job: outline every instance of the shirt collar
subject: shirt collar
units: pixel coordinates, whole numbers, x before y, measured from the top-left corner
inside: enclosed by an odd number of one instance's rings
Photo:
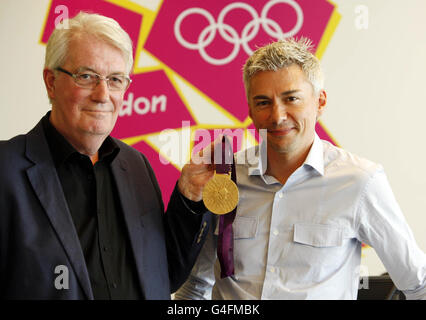
[[[306,159],[304,163],[304,165],[308,165],[309,166],[316,170],[320,175],[324,175],[324,162],[323,149],[323,145],[322,141],[316,133],[315,132],[315,136],[314,141]]]
[[[259,145],[251,147],[237,153],[236,158],[236,164],[244,164],[248,166],[248,175],[258,175],[262,176],[266,171],[267,157],[266,148],[266,144],[263,140]]]
[[[266,148],[266,144],[263,140],[260,145],[253,149],[254,151],[250,152],[246,151],[244,154],[246,160],[249,168],[248,171],[249,175],[259,175],[263,176],[266,171],[267,167]],[[308,154],[303,164],[312,168],[317,171],[320,175],[324,175],[324,167],[323,146],[322,142],[318,135],[315,133],[314,141]]]

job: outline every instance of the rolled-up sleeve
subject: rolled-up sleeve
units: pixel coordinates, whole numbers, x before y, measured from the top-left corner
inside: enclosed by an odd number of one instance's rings
[[[403,291],[408,299],[426,299],[426,258],[425,254],[418,246],[412,232],[405,219],[391,189],[387,178],[382,168],[379,168],[369,179],[361,196],[357,212],[358,222],[358,230],[359,240],[373,247],[378,255],[396,286],[399,290]]]

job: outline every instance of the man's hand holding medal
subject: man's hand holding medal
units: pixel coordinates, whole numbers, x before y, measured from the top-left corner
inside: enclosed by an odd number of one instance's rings
[[[214,141],[208,146],[192,158],[190,162],[183,167],[181,177],[178,183],[178,188],[183,195],[190,200],[195,201],[203,200],[206,207],[210,212],[221,215],[229,213],[237,206],[239,197],[236,181],[235,167],[232,146],[226,137],[222,136]]]

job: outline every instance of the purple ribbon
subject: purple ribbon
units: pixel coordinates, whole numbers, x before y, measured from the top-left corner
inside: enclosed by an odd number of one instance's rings
[[[230,212],[220,216],[219,223],[219,229],[217,249],[217,253],[221,268],[221,278],[225,278],[234,275],[234,267],[233,244],[233,233],[232,224],[235,218],[237,208],[235,208]],[[236,184],[236,179],[235,160],[232,155],[232,165],[226,164],[226,152],[232,152],[232,146],[226,150],[226,145],[229,145],[229,141],[224,136],[222,139],[222,161],[220,164],[216,164],[216,173],[228,173],[231,168],[231,180]]]

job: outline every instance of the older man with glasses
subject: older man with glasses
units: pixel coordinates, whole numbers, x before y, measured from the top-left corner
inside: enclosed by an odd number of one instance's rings
[[[81,13],[68,21],[69,28],[55,29],[48,42],[43,77],[52,108],[30,132],[0,143],[0,298],[7,299],[169,299],[171,292],[175,291],[188,275],[204,239],[203,230],[208,229],[210,215],[189,213],[181,207],[194,206],[176,186],[165,214],[160,190],[153,172],[144,155],[109,135],[115,125],[125,92],[131,81],[129,76],[133,63],[131,40],[126,32],[112,19],[94,14]]]

